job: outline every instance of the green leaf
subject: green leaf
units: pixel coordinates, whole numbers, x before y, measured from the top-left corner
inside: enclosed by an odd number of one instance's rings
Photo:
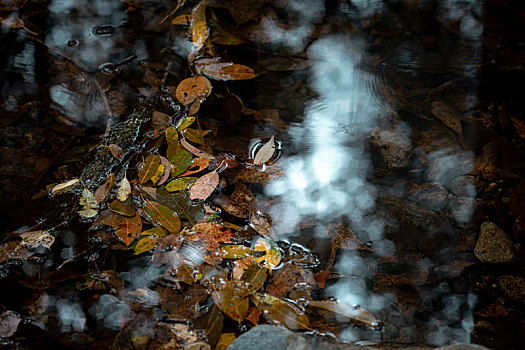
[[[172,181],[165,186],[165,190],[172,192],[184,190],[188,190],[197,180],[199,178],[195,177],[184,177],[182,178],[178,178]]]
[[[146,236],[140,239],[137,243],[134,248],[134,255],[137,255],[150,250],[156,247],[156,246],[160,241],[160,237],[155,235],[149,235],[151,236]]]
[[[178,133],[177,129],[171,126],[167,128],[165,132],[166,142],[167,140],[168,145],[175,144],[177,143],[178,139]]]
[[[136,209],[129,199],[124,202],[122,202],[116,199],[109,203],[108,204],[109,209],[114,212],[121,215],[129,217],[133,217],[136,213]]]
[[[168,146],[167,155],[168,159],[172,165],[171,174],[174,177],[180,175],[190,167],[192,163],[193,157],[191,153],[184,149],[180,143],[176,143],[178,144]]]
[[[177,212],[180,217],[189,220],[192,227],[199,220],[203,218],[203,212],[202,203],[195,203],[190,201],[188,192],[184,191],[178,192],[171,194],[161,187],[157,189],[157,201],[162,204],[168,207]]]
[[[251,264],[241,277],[240,285],[239,285],[242,291],[239,295],[246,296],[251,295],[261,288],[266,280],[267,276],[267,269],[256,264]]]
[[[224,245],[220,247],[221,254],[222,253],[223,254],[223,258],[230,259],[239,259],[244,258],[252,254],[252,250],[250,248],[243,245]]]
[[[270,322],[279,325],[283,325],[292,330],[305,329],[310,329],[309,320],[303,310],[293,303],[265,294],[256,293],[252,297],[255,303],[263,312],[264,317]]]
[[[202,135],[199,130],[188,128],[182,133],[184,133],[184,137],[190,141],[194,142],[201,145],[204,145],[205,143],[204,139]]]
[[[141,184],[146,182],[152,178],[154,176],[158,169],[160,162],[160,156],[158,155],[149,155],[144,161],[138,169],[139,170],[138,174],[139,178],[139,181]]]
[[[156,202],[146,201],[145,208],[147,212],[155,222],[161,225],[171,233],[176,233],[180,232],[181,226],[181,222],[176,212],[165,206]]]
[[[237,287],[232,281],[228,281],[228,283],[221,284],[218,289],[212,292],[212,297],[215,302],[220,309],[229,317],[234,320],[240,323],[245,319],[248,313],[249,304],[249,300],[247,297],[243,297],[236,294]]]
[[[176,125],[176,129],[180,131],[185,129],[189,126],[195,121],[196,117],[194,116],[187,116],[183,118],[179,120],[179,121]]]
[[[144,236],[155,236],[164,237],[168,235],[169,233],[170,232],[160,226],[157,226],[155,227],[144,231],[139,235]]]

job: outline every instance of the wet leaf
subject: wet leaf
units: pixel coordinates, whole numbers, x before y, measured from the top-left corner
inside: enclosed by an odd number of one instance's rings
[[[216,158],[214,156],[195,147],[188,143],[185,138],[182,138],[180,142],[183,147],[191,153],[197,156],[198,157],[210,159]]]
[[[40,246],[44,246],[45,248],[49,249],[54,242],[56,238],[48,231],[38,230],[40,231],[34,231],[21,233],[20,236],[22,239],[22,245],[31,249],[35,249]]]
[[[243,245],[223,245],[225,246],[221,246],[221,253],[223,254],[223,258],[230,259],[241,259],[246,257],[252,254],[252,250],[250,248]]]
[[[374,315],[368,311],[361,308],[356,308],[346,303],[335,300],[324,300],[322,301],[309,301],[308,306],[325,310],[330,311],[349,318],[352,322],[356,322],[359,324],[375,328],[379,327],[380,322],[376,319]]]
[[[199,284],[193,284],[184,291],[177,290],[170,286],[163,289],[160,293],[160,302],[161,308],[167,315],[169,317],[173,319],[186,320],[193,320],[199,313],[199,305],[208,298],[208,294],[205,288]]]
[[[255,258],[251,255],[248,256],[244,258],[241,259],[233,260],[232,277],[234,280],[239,281],[244,273],[249,267],[253,265],[257,265],[257,262]]]
[[[178,233],[181,228],[181,223],[179,218],[176,212],[165,206],[156,202],[146,201],[145,209],[154,221],[159,224],[165,228],[171,233]]]
[[[224,333],[222,334],[221,334],[215,350],[224,350],[232,344],[237,338],[234,333]]]
[[[219,182],[219,176],[216,170],[204,175],[197,180],[190,190],[190,199],[194,200],[195,199],[199,199],[204,200],[208,198],[213,192],[217,186]]]
[[[203,136],[200,131],[195,129],[190,128],[186,128],[183,132],[184,137],[188,140],[195,143],[202,145],[206,144],[205,143]]]
[[[159,164],[157,169],[155,173],[151,178],[151,180],[153,184],[157,184],[157,183],[164,174],[165,172],[165,168],[163,164]]]
[[[8,310],[4,311],[0,317],[0,338],[8,338],[15,334],[18,328],[19,323],[23,320],[21,317],[13,311]]]
[[[97,188],[94,194],[98,202],[101,203],[106,199],[110,192],[116,180],[115,174],[111,173],[105,183]]]
[[[171,120],[170,116],[164,113],[157,111],[153,111],[152,115],[151,126],[153,133],[153,138],[156,138],[160,136],[166,131],[169,126]]]
[[[259,309],[253,306],[250,306],[248,315],[246,318],[246,320],[250,321],[254,326],[257,326],[259,324],[260,314],[261,313]]]
[[[182,177],[174,180],[167,184],[165,187],[166,190],[172,192],[184,190],[187,190],[191,185],[195,183],[198,178],[196,177]]]
[[[190,23],[191,18],[191,14],[183,14],[185,15],[180,15],[171,20],[171,24],[174,25],[189,25]]]
[[[158,181],[157,184],[159,186],[165,183],[168,179],[171,173],[172,166],[168,159],[165,159],[167,158],[161,156],[160,158],[161,160],[161,165],[165,166],[164,167],[163,170],[164,170],[162,175]]]
[[[204,158],[194,158],[190,167],[183,173],[178,176],[185,176],[197,173],[208,168],[208,167],[210,163],[210,159]]]
[[[267,238],[259,238],[256,243],[253,249],[255,251],[259,251],[267,253],[261,257],[257,258],[258,263],[262,263],[271,270],[280,264],[281,258],[281,253],[279,248],[275,242]]]
[[[188,152],[181,147],[177,149],[180,151],[176,153],[169,159],[172,165],[171,174],[173,177],[178,176],[186,171],[191,165],[193,160],[193,156]]]
[[[131,192],[131,186],[125,174],[123,178],[120,183],[119,187],[117,191],[117,199],[122,202],[126,201],[128,197]]]
[[[93,224],[92,223],[92,228],[101,225],[105,225],[113,227],[118,230],[115,231],[116,236],[122,240],[126,245],[130,245],[134,240],[137,235],[141,232],[142,228],[142,221],[139,215],[137,213],[132,217],[126,217],[115,213],[108,210],[103,210],[100,214]]]
[[[156,247],[156,246],[160,241],[160,237],[159,237],[155,235],[149,235],[140,239],[137,243],[134,248],[134,255],[137,255],[150,250]]]
[[[230,95],[226,96],[221,106],[223,112],[226,117],[227,124],[233,125],[237,123],[241,118],[244,111],[244,105],[241,99],[237,95],[233,94],[228,94]]]
[[[160,156],[158,155],[149,155],[139,167],[138,170],[139,181],[141,184],[146,182],[152,178],[155,174],[157,170],[160,163]]]
[[[267,277],[267,269],[258,265],[259,264],[254,264],[249,266],[242,276],[239,285],[242,290],[242,295],[246,296],[250,295],[254,293],[258,290],[261,289]]]
[[[193,226],[192,230],[184,230],[184,237],[190,242],[195,242],[201,245],[204,249],[208,251],[212,251],[219,247],[219,243],[231,243],[232,233],[229,229],[225,229],[223,226],[211,223],[199,223]]]
[[[13,241],[9,241],[0,245],[0,264],[12,260],[23,260],[32,255],[32,253],[25,247],[19,242]]]
[[[217,80],[222,80],[226,81],[231,80],[245,80],[254,78],[258,75],[255,74],[253,69],[247,66],[230,62],[221,62],[216,59],[203,58],[195,62],[196,71],[203,74],[210,78]]]
[[[223,314],[217,306],[218,305],[212,305],[208,313],[195,321],[194,324],[196,329],[205,329],[205,334],[212,348],[215,348],[215,346],[218,342],[220,338],[222,331],[224,322],[224,318]]]
[[[279,325],[283,325],[292,330],[305,329],[310,329],[309,320],[303,310],[293,303],[286,301],[264,294],[255,293],[253,296],[258,303],[261,310],[265,318],[270,322]]]
[[[158,226],[144,231],[139,235],[144,236],[153,236],[155,235],[162,238],[168,235],[169,235],[169,231],[160,226]]]
[[[108,203],[108,208],[114,212],[121,215],[125,216],[132,217],[136,214],[136,210],[135,206],[131,203],[132,202],[127,200],[123,202],[122,202],[117,199],[118,200],[113,200],[112,202]]]
[[[190,28],[192,33],[192,38],[193,46],[196,51],[200,50],[203,47],[208,35],[208,29],[206,21],[205,12],[206,8],[205,4],[201,2],[194,7],[191,12],[190,24]]]
[[[177,86],[176,93],[176,97],[179,102],[184,106],[189,104],[197,100],[201,101],[205,99],[210,94],[209,87],[210,86],[207,82],[207,78],[199,75],[193,77],[185,79]]]
[[[219,288],[212,292],[212,297],[216,304],[225,314],[225,315],[238,322],[242,322],[246,317],[248,313],[249,303],[249,299],[246,297],[242,297],[236,294],[237,286],[231,281],[226,282],[228,283],[221,284]]]
[[[221,45],[239,45],[247,42],[243,37],[242,33],[234,27],[225,22],[214,19],[210,21],[211,32],[210,36],[213,43]]]
[[[78,184],[80,181],[77,177],[66,182],[56,185],[52,187],[51,192],[52,195],[61,194],[66,192]]]
[[[177,129],[171,126],[165,130],[165,137],[168,144],[169,145],[176,145],[178,140],[178,133]]]
[[[194,275],[196,271],[195,270],[196,266],[194,261],[189,257],[185,254],[179,253],[173,254],[172,263],[172,269],[178,280],[187,284],[192,285],[195,281]]]
[[[275,147],[274,136],[273,134],[269,141],[262,146],[257,152],[255,155],[254,160],[254,164],[257,165],[261,165],[265,163],[272,158],[272,157],[275,152]]]
[[[196,117],[194,116],[186,116],[178,121],[176,127],[176,129],[180,131],[185,129],[193,123],[196,119]]]
[[[118,160],[122,160],[121,159],[124,154],[124,150],[119,146],[115,144],[111,144],[107,146],[107,147],[112,155]]]
[[[191,225],[194,225],[196,221],[203,217],[203,211],[201,203],[195,203],[190,201],[188,192],[184,191],[172,194],[161,188],[157,192],[157,201],[162,204],[167,206],[178,213],[181,218],[188,219]]]
[[[98,214],[98,202],[93,194],[88,188],[84,188],[82,195],[80,199],[79,204],[84,207],[82,210],[78,211],[79,215],[84,218],[92,218]]]

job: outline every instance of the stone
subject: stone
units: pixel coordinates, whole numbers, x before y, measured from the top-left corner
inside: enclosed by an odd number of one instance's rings
[[[489,349],[483,346],[474,344],[455,344],[453,345],[445,346],[433,349],[436,350],[489,350]]]
[[[379,166],[389,170],[400,170],[408,168],[412,161],[412,146],[410,136],[410,132],[407,126],[401,124],[388,129],[380,129],[376,128],[372,133],[369,140],[372,153]]]
[[[507,235],[494,222],[486,221],[481,226],[479,237],[474,250],[475,256],[482,262],[492,264],[503,264],[512,262],[515,257],[513,243]]]
[[[516,302],[520,303],[525,304],[525,278],[516,276],[507,275],[499,276],[498,283],[498,287],[507,297]]]
[[[451,192],[455,195],[459,197],[475,198],[478,191],[477,187],[476,178],[470,175],[464,175],[453,178],[449,183],[448,181],[447,186]]]

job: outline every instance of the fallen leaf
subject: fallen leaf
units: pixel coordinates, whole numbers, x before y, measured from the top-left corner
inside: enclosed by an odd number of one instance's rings
[[[22,245],[23,245],[31,249],[35,249],[40,246],[44,246],[45,248],[49,249],[54,242],[56,238],[48,231],[39,230],[39,231],[26,232],[19,234],[22,239]]]
[[[160,241],[160,237],[159,237],[155,235],[149,235],[140,239],[137,243],[134,248],[134,255],[138,255],[144,252],[146,252],[156,247],[156,246]]]
[[[208,29],[206,21],[205,13],[206,7],[205,3],[201,2],[192,8],[190,22],[190,27],[192,34],[192,39],[194,50],[197,51],[203,47],[208,35]]]
[[[190,189],[190,199],[194,200],[195,199],[199,199],[204,200],[208,198],[213,192],[217,186],[219,182],[219,176],[216,170],[204,175],[198,179]]]
[[[80,181],[77,177],[66,182],[59,184],[56,185],[52,187],[51,192],[52,195],[61,194],[66,192],[70,189],[72,188],[80,182]]]
[[[195,143],[202,145],[206,144],[205,143],[203,136],[200,131],[195,129],[190,128],[186,128],[183,132],[184,137],[188,140]]]
[[[226,118],[227,124],[233,125],[237,123],[241,118],[244,111],[244,105],[241,99],[236,95],[231,93],[225,97],[221,105],[224,114]]]
[[[181,223],[179,218],[176,212],[165,206],[156,202],[146,201],[145,208],[148,213],[154,221],[162,226],[166,229],[171,233],[178,233],[181,228]]]
[[[157,183],[164,174],[165,172],[165,167],[163,164],[159,164],[157,169],[155,173],[151,178],[151,180],[153,184],[157,184]]]
[[[273,134],[269,141],[262,146],[257,152],[255,155],[254,160],[254,164],[257,165],[261,165],[265,163],[272,158],[272,157],[275,152],[275,147],[274,136]]]
[[[217,350],[224,350],[232,344],[237,338],[234,333],[222,333],[216,346],[214,349]]]
[[[194,116],[187,116],[185,117],[180,119],[175,126],[178,131],[183,130],[192,124],[196,119],[196,117]]]
[[[335,300],[325,300],[321,301],[309,301],[308,306],[318,308],[336,313],[340,315],[344,316],[348,318],[353,322],[373,328],[379,327],[380,323],[373,314],[368,311],[358,307],[357,308],[343,302]]]
[[[119,187],[117,191],[117,199],[122,202],[126,201],[128,197],[131,192],[131,186],[126,176],[126,174],[124,174],[124,176],[120,183]]]
[[[237,287],[233,281],[228,281],[228,282],[221,284],[218,289],[214,290],[211,295],[216,304],[225,314],[225,315],[238,322],[242,322],[246,317],[248,313],[249,301],[248,297],[242,297],[236,294]]]
[[[171,24],[174,25],[189,25],[190,23],[191,18],[191,14],[183,14],[185,15],[180,15],[171,20]]]
[[[9,241],[0,245],[0,264],[11,260],[23,260],[32,255],[30,251],[19,242],[15,241]]]
[[[178,140],[178,133],[177,129],[171,126],[165,130],[165,137],[168,144],[169,145],[176,145]]]
[[[156,138],[160,136],[166,131],[169,126],[171,120],[170,116],[164,113],[157,111],[153,111],[152,116],[151,122],[151,126],[153,133],[153,138]]]
[[[171,172],[172,166],[168,159],[165,159],[167,158],[161,156],[160,158],[161,160],[161,165],[163,165],[163,170],[164,170],[162,175],[158,181],[157,184],[159,186],[163,184],[167,181],[169,177]]]
[[[160,156],[158,155],[149,155],[139,167],[138,170],[139,181],[141,184],[146,182],[152,178],[155,174],[157,170],[160,163]]]
[[[168,234],[169,236],[169,231],[160,226],[157,226],[155,227],[144,231],[139,235],[144,236],[150,236],[155,235],[162,238],[167,236]]]
[[[279,248],[275,242],[267,238],[262,238],[262,237],[257,240],[255,245],[253,248],[254,251],[258,251],[265,252],[265,255],[261,256],[262,257],[257,258],[257,261],[264,264],[270,270],[278,266],[281,260],[281,253]]]
[[[266,280],[267,276],[267,269],[258,265],[259,264],[253,264],[244,272],[238,284],[240,291],[240,295],[245,296],[251,295],[261,288]]]
[[[188,143],[185,138],[182,138],[180,142],[183,147],[191,153],[197,156],[198,157],[210,159],[216,158],[214,156],[195,147]]]
[[[255,293],[252,297],[257,301],[264,316],[269,322],[279,325],[283,325],[292,330],[305,329],[310,329],[309,320],[303,310],[296,305],[290,302],[276,298],[266,294]]]
[[[224,322],[224,318],[223,314],[220,310],[217,305],[212,305],[208,313],[201,317],[197,319],[194,323],[196,329],[204,329],[206,338],[209,340],[209,343],[212,348],[215,348],[215,346],[218,342],[222,331]]]
[[[121,201],[117,199],[118,200],[113,200],[112,202],[108,203],[108,208],[112,211],[118,214],[129,217],[133,217],[136,213],[136,209],[134,205],[129,201],[125,200],[127,201],[121,202]]]
[[[252,250],[250,248],[243,245],[223,245],[220,249],[223,258],[230,259],[241,259],[246,257],[252,254]]]
[[[107,147],[111,153],[117,160],[121,160],[123,155],[124,155],[124,150],[119,146],[115,144],[111,144],[107,146]]]
[[[98,214],[98,209],[99,205],[97,200],[93,194],[88,188],[84,188],[82,195],[80,199],[79,204],[83,206],[83,209],[78,211],[79,215],[84,218],[92,218]]]
[[[103,210],[92,225],[90,230],[99,225],[105,225],[113,227],[116,229],[115,233],[117,237],[121,239],[126,245],[130,245],[139,234],[142,228],[142,221],[139,215],[137,213],[132,217],[126,217],[115,213],[109,210]]]
[[[184,106],[189,104],[193,102],[198,99],[200,101],[204,100],[209,94],[209,85],[206,78],[202,76],[198,75],[193,77],[182,80],[177,87],[176,92],[176,97],[179,102]]]
[[[105,183],[97,188],[94,194],[98,202],[101,203],[106,199],[110,192],[114,184],[116,179],[115,175],[112,172],[108,177]]]
[[[225,81],[232,80],[245,80],[254,78],[258,75],[255,74],[253,69],[247,66],[230,62],[222,62],[216,59],[203,58],[205,59],[200,59],[195,62],[195,66],[198,73],[203,74],[210,78],[217,80],[221,80]]]
[[[174,180],[167,184],[165,187],[166,190],[172,192],[184,190],[186,190],[197,181],[198,177],[182,177]]]
[[[190,166],[186,171],[179,175],[181,177],[197,173],[208,168],[208,167],[210,163],[210,159],[206,158],[194,158],[191,165]]]

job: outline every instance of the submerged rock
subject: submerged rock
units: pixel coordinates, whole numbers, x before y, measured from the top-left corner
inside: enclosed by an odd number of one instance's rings
[[[411,164],[412,158],[412,146],[410,136],[410,132],[406,126],[402,125],[399,125],[395,127],[387,129],[375,129],[370,137],[370,144],[372,152],[380,166],[389,170],[401,170],[406,168]]]
[[[508,275],[504,275],[499,277],[498,282],[498,288],[509,298],[516,302],[520,303],[525,304],[525,277],[512,276]]]
[[[505,233],[494,222],[486,221],[481,225],[480,234],[474,250],[475,256],[482,262],[492,264],[501,264],[508,263],[514,260],[515,256],[513,245],[513,243]]]

